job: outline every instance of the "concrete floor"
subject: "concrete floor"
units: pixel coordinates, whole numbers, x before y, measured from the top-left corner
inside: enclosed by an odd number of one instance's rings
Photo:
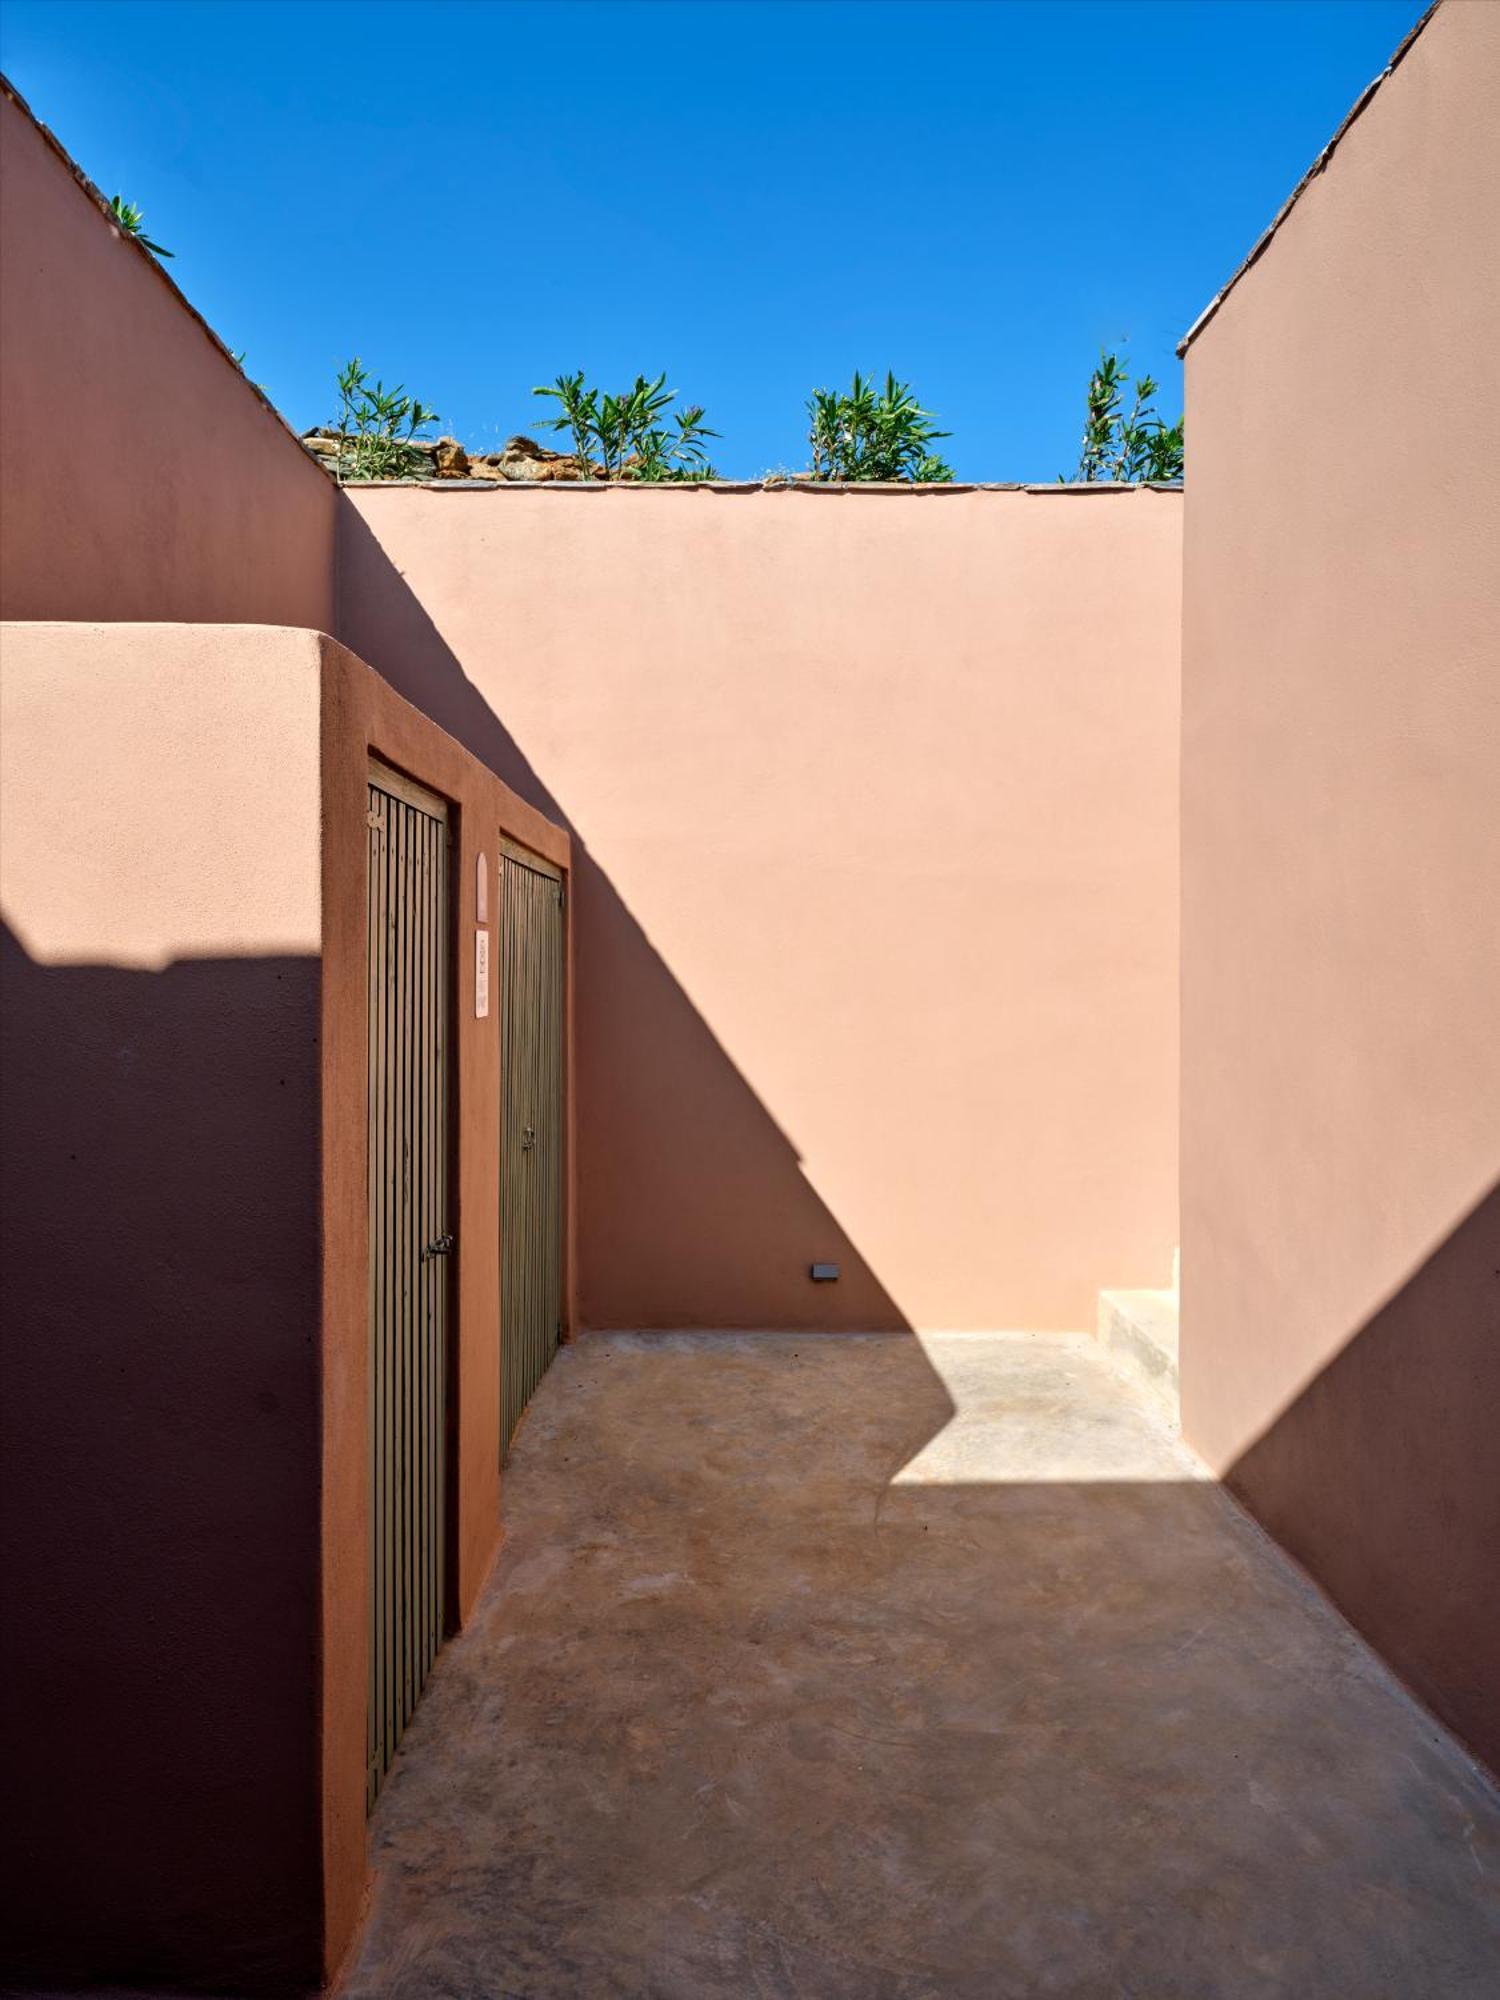
[[[508,1540],[474,1625],[445,1653],[374,1816],[371,1919],[341,1990],[349,2000],[624,2000],[996,2000],[1023,1995],[1414,2000],[1500,1995],[1500,1798],[1316,1595],[1201,1474],[1084,1338],[813,1336],[594,1336],[562,1352],[523,1425],[505,1482]]]

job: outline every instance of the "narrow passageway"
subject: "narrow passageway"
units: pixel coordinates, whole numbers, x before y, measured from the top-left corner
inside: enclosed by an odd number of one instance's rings
[[[591,1336],[561,1352],[518,1435],[505,1483],[507,1542],[474,1624],[443,1656],[374,1814],[371,1918],[342,1987],[346,2000],[586,2000],[586,1995],[715,2000],[1000,2000],[1007,1995],[1458,2000],[1500,1992],[1500,1797],[1120,1382],[1091,1341],[1065,1336],[617,1336]]]

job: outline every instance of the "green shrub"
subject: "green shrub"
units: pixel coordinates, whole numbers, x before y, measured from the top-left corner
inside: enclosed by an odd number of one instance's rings
[[[665,389],[665,373],[650,381],[639,375],[631,388],[618,397],[588,386],[582,370],[558,377],[553,385],[534,388],[533,395],[556,399],[562,414],[543,420],[544,427],[570,433],[579,477],[659,483],[707,480],[718,476],[708,460],[706,441],[719,435],[705,425],[702,405],[667,414],[676,392]]]
[[[1147,374],[1136,379],[1132,404],[1127,415],[1122,404],[1130,385],[1116,354],[1101,353],[1100,363],[1090,377],[1086,397],[1086,418],[1079,463],[1073,477],[1075,483],[1170,481],[1184,477],[1184,429],[1182,417],[1169,427],[1151,403],[1159,385]]]
[[[411,476],[425,466],[425,455],[413,449],[412,439],[439,420],[437,413],[405,394],[402,384],[387,392],[382,381],[371,382],[357,356],[337,376],[341,407],[330,428],[340,441],[335,464],[339,480],[393,480]]]
[[[816,389],[808,402],[813,478],[830,481],[899,481],[945,483],[954,479],[951,467],[929,447],[951,434],[937,428],[929,413],[922,409],[907,384],[898,382],[889,370],[883,392],[855,372],[849,394]]]
[[[115,194],[109,204],[109,211],[113,220],[122,233],[132,237],[157,257],[171,258],[174,254],[145,235],[144,214],[139,206],[124,199],[120,194]]]

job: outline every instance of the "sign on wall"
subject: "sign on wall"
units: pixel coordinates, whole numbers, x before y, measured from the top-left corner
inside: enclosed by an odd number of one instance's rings
[[[475,1016],[480,1019],[487,1018],[489,1013],[489,952],[490,936],[487,928],[478,928],[475,934]]]

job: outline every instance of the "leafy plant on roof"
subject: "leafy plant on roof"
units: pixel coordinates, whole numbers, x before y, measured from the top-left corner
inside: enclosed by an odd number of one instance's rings
[[[582,370],[559,376],[553,385],[533,388],[533,394],[555,400],[561,414],[542,421],[546,428],[570,433],[578,477],[658,483],[708,480],[718,476],[708,458],[707,441],[720,435],[706,426],[702,405],[671,411],[677,392],[667,389],[665,373],[651,381],[639,374],[631,388],[617,396],[589,386]]]
[[[151,239],[145,232],[143,211],[138,205],[127,201],[118,193],[110,199],[109,210],[112,219],[122,234],[132,237],[146,249],[158,257],[171,259],[173,253]]]
[[[1117,355],[1105,351],[1090,378],[1086,396],[1086,417],[1078,466],[1073,476],[1074,483],[1170,481],[1184,477],[1184,425],[1181,416],[1171,426],[1157,413],[1152,400],[1160,386],[1148,373],[1137,378],[1128,412],[1124,400],[1132,386]]]
[[[409,477],[425,467],[424,455],[412,447],[414,438],[440,420],[436,412],[405,393],[403,384],[387,390],[382,380],[371,380],[357,356],[339,372],[337,379],[341,407],[330,428],[340,442],[334,465],[340,481],[391,480]]]
[[[929,412],[923,409],[907,383],[899,383],[889,370],[883,391],[855,372],[849,393],[815,389],[806,407],[810,422],[811,474],[815,480],[945,483],[954,479],[951,467],[930,447],[951,434],[938,428]]]

